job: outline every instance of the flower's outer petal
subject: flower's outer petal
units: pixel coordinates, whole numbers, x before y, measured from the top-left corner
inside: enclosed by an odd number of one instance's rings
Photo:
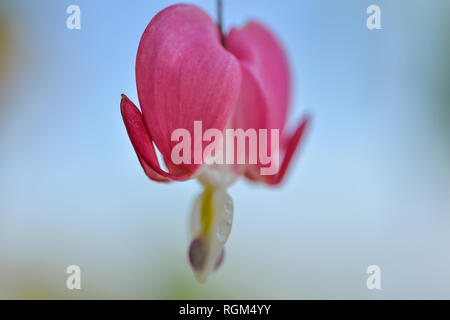
[[[145,172],[150,179],[159,182],[169,182],[170,180],[183,181],[189,179],[192,174],[178,175],[180,176],[164,172],[160,167],[151,137],[148,132],[143,120],[141,113],[131,100],[130,100],[124,95],[122,95],[121,106],[121,111],[125,126],[133,146],[137,154],[139,160]]]
[[[309,116],[305,116],[301,121],[295,132],[285,141],[286,145],[285,149],[286,149],[281,165],[277,174],[273,175],[261,176],[267,184],[272,185],[276,185],[282,182],[286,172],[297,149],[299,145],[303,139],[306,132],[309,126],[311,121]]]
[[[164,183],[171,182],[171,180],[167,178],[165,178],[157,173],[143,160],[141,156],[137,155],[138,157],[138,159],[147,176],[152,180],[158,182],[162,182]]]
[[[240,95],[230,123],[232,128],[236,129],[241,128],[245,130],[253,128],[257,130],[267,128],[269,120],[269,109],[266,97],[262,91],[262,89],[258,81],[252,73],[248,65],[243,64],[241,69],[242,75],[242,81]]]
[[[280,137],[280,151],[284,154],[277,175],[261,175],[262,164],[237,166],[237,171],[244,174],[248,180],[261,181],[271,185],[279,184],[283,179],[294,153],[304,134],[309,122],[309,117],[305,117],[293,135],[289,136],[284,132],[289,103],[291,82],[287,58],[281,46],[268,29],[256,22],[251,22],[240,29],[232,29],[226,39],[226,48],[236,56],[241,64],[242,74],[242,89],[229,127],[248,129],[253,128],[257,130],[262,129],[278,129]]]
[[[233,120],[239,118],[253,122],[243,126],[256,128],[279,129],[281,135],[285,124],[289,101],[291,83],[288,62],[285,54],[282,48],[274,36],[269,32],[267,28],[256,22],[251,22],[240,29],[232,29],[226,39],[226,48],[237,57],[241,65],[243,74],[243,88],[251,83],[253,88],[251,92],[246,92],[242,90],[236,109],[236,115]],[[258,126],[253,125],[257,121],[261,121]],[[250,94],[256,95],[253,98],[249,97]],[[248,114],[253,115],[253,118],[248,116]],[[259,88],[255,89],[256,84]]]
[[[198,168],[199,164],[187,164],[175,165],[171,160],[171,151],[176,142],[171,142],[171,135],[174,130],[181,128],[189,130],[193,138],[193,121],[202,121],[203,132],[210,128],[223,130],[237,101],[241,84],[241,74],[239,61],[221,45],[218,27],[208,15],[198,7],[184,4],[167,7],[154,17],[142,35],[137,55],[136,68],[136,78],[138,95],[144,121],[150,135],[163,156],[170,173],[175,174],[194,173]],[[203,142],[202,149],[208,144]]]
[[[242,75],[242,82],[241,89],[237,104],[230,122],[227,126],[233,129],[241,129],[245,130],[252,129],[257,130],[267,128],[268,124],[268,107],[266,97],[261,91],[261,87],[251,72],[248,66],[244,64],[241,69]],[[260,167],[257,165],[241,165],[235,164],[232,168],[236,174],[245,174],[245,171],[250,167]],[[234,148],[235,162],[238,149],[235,143]],[[249,147],[246,143],[245,150],[245,154],[249,155]]]

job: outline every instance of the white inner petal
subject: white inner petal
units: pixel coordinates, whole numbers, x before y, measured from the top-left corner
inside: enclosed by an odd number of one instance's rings
[[[224,187],[220,187],[206,186],[204,192],[196,198],[192,211],[190,229],[191,243],[196,240],[196,245],[200,241],[202,245],[197,245],[191,249],[195,249],[194,256],[202,258],[195,261],[201,261],[201,265],[192,266],[199,281],[206,281],[207,277],[214,271],[214,268],[221,255],[231,230],[233,215],[233,203],[231,198]]]

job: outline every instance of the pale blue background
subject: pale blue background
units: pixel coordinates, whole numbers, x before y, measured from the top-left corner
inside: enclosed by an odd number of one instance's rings
[[[224,266],[206,285],[196,283],[186,260],[188,211],[200,188],[195,181],[165,185],[149,181],[141,170],[124,128],[119,109],[121,92],[137,102],[134,68],[137,48],[142,31],[157,12],[176,1],[10,1],[0,3],[0,10],[7,14],[12,39],[10,49],[12,71],[0,91],[0,298],[436,298],[450,298],[450,153],[449,68],[450,4],[447,0],[419,1],[396,0],[248,1],[224,0],[225,29],[243,24],[252,17],[265,23],[277,34],[289,54],[295,83],[290,123],[294,124],[306,110],[314,116],[312,129],[283,186],[277,190],[240,181],[229,190],[235,205],[235,218]],[[77,263],[82,269],[82,291],[65,290],[66,266]],[[374,263],[382,268],[382,291],[367,291],[365,268]],[[370,31],[366,28],[366,8],[373,3],[382,7],[382,30]],[[66,29],[66,8],[71,4],[79,4],[82,14],[81,31]],[[210,13],[215,18],[215,1],[191,1]]]

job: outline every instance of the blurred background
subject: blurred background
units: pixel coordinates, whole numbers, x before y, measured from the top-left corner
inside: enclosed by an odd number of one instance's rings
[[[0,5],[0,299],[48,299],[115,298],[134,299],[336,299],[450,298],[450,2],[446,0],[319,0],[292,1],[224,0],[224,29],[242,25],[251,18],[262,21],[275,32],[284,45],[291,62],[294,85],[290,122],[294,125],[306,110],[313,114],[313,127],[284,184],[276,189],[240,181],[229,190],[236,209],[224,266],[205,284],[197,283],[187,262],[187,223],[192,201],[201,190],[197,182],[158,184],[150,181],[142,171],[125,130],[119,108],[121,92],[137,102],[134,67],[139,38],[154,14],[176,1],[55,1],[1,0]],[[66,267],[73,264],[82,267],[82,290],[66,290]],[[381,267],[381,290],[366,289],[366,267],[375,264]],[[366,8],[373,3],[381,7],[381,30],[368,31]],[[81,8],[81,30],[68,30],[66,8],[73,3]],[[203,8],[216,20],[216,5],[214,0],[188,1]]]

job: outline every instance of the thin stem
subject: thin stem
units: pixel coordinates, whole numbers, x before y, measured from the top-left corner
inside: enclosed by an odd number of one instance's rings
[[[222,45],[224,45],[225,41],[223,33],[223,28],[222,11],[222,0],[217,0],[217,8],[218,22],[218,26],[220,34],[221,40]]]

